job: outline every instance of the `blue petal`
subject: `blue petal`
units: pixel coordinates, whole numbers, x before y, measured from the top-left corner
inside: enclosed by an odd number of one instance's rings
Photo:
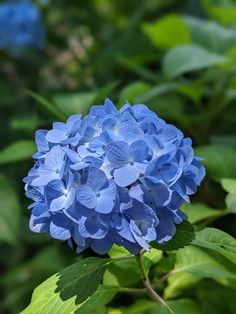
[[[95,191],[99,191],[102,189],[106,188],[108,184],[108,182],[107,178],[105,174],[102,170],[92,166],[91,165],[88,169],[87,176],[87,185],[88,185]]]
[[[50,210],[53,212],[59,211],[65,207],[65,203],[66,199],[64,195],[61,196],[55,199],[53,199],[50,205]]]
[[[118,186],[123,187],[127,186],[133,183],[138,179],[139,175],[139,173],[134,165],[131,165],[129,164],[119,169],[116,169],[114,172],[114,178],[115,182]]]
[[[113,198],[107,196],[97,197],[97,204],[95,210],[100,213],[106,214],[111,212],[114,206],[115,201],[114,200]]]
[[[81,158],[77,152],[73,151],[74,150],[67,148],[65,148],[63,149],[68,157],[73,163],[77,163],[81,162]]]
[[[35,139],[38,150],[38,151],[43,152],[47,152],[49,150],[49,146],[47,140],[46,141],[45,137],[48,132],[49,131],[43,130],[37,130],[35,134]]]
[[[133,161],[140,162],[141,162],[147,158],[148,157],[148,153],[149,149],[147,145],[144,141],[140,140],[133,142],[130,146],[129,151],[130,157],[131,157]]]
[[[53,129],[54,130],[50,130],[47,134],[46,137],[45,137],[48,142],[55,143],[59,143],[64,140],[67,139],[67,135],[66,134],[63,130]]]
[[[146,241],[143,237],[140,231],[136,225],[134,221],[131,221],[130,223],[130,227],[132,234],[134,238],[141,247],[148,251],[149,249],[148,245]]]
[[[69,221],[68,221],[61,215],[56,217],[55,217],[51,223],[50,224],[50,233],[53,238],[61,240],[68,240],[71,236],[71,234],[69,228]]]
[[[109,240],[105,238],[104,239],[98,240],[93,240],[92,244],[91,245],[92,250],[96,252],[97,254],[101,254],[101,255],[105,254],[110,250],[112,246],[112,242]]]
[[[90,238],[96,239],[100,239],[104,238],[107,233],[107,229],[101,225],[95,215],[90,217],[82,217],[79,222],[79,233],[83,236],[87,238],[92,237]]]
[[[106,98],[104,104],[105,109],[108,114],[110,114],[117,115],[118,113],[118,111],[113,103],[110,99]]]
[[[126,143],[122,141],[117,141],[119,142],[112,143],[107,146],[106,151],[106,155],[108,160],[113,168],[120,168],[126,165],[129,159],[129,145]]]
[[[79,188],[78,193],[78,200],[82,205],[86,206],[86,207],[91,209],[96,207],[97,203],[97,197],[95,192],[87,185],[83,185]]]
[[[59,145],[55,146],[54,146],[47,155],[45,159],[45,166],[49,169],[56,170],[61,169],[63,168],[65,153]]]

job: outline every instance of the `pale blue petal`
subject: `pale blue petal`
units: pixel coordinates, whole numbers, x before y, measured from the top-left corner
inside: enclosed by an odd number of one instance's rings
[[[111,167],[116,168],[120,168],[126,165],[129,159],[129,145],[125,142],[121,141],[117,141],[119,142],[112,143],[107,146],[106,151],[106,156],[111,165]]]
[[[60,146],[56,145],[58,146],[54,146],[47,155],[45,159],[45,167],[52,170],[59,170],[63,168],[64,162],[65,153]]]
[[[65,148],[63,149],[66,154],[70,160],[74,163],[79,163],[81,160],[81,158],[78,153],[68,148]]]
[[[114,198],[112,198],[108,196],[101,196],[97,198],[97,202],[95,210],[100,213],[107,214],[111,212],[114,206],[115,201]]]
[[[87,181],[87,185],[88,185],[95,191],[99,191],[102,189],[106,188],[108,184],[108,182],[107,178],[105,174],[102,170],[92,166],[88,168]]]
[[[114,172],[114,178],[115,182],[118,186],[123,187],[127,186],[133,183],[138,179],[139,175],[139,173],[134,165],[131,165],[129,164],[119,169],[116,169]]]
[[[130,157],[133,161],[140,162],[144,161],[148,156],[149,149],[147,145],[144,141],[140,140],[138,140],[134,142],[130,145],[129,151]]]
[[[54,130],[50,130],[47,134],[46,137],[45,137],[48,142],[55,143],[59,143],[64,140],[67,139],[67,135],[66,134],[63,130],[53,129]]]
[[[64,195],[61,196],[53,200],[52,201],[50,205],[50,211],[55,212],[62,210],[65,206],[65,203],[66,199]]]
[[[91,209],[96,207],[97,202],[97,198],[96,194],[90,187],[86,185],[83,185],[79,188],[78,193],[78,200],[82,205],[86,206],[86,207]]]
[[[131,231],[134,238],[139,245],[143,248],[148,251],[149,249],[148,245],[146,241],[142,236],[142,235],[140,231],[133,220],[132,222],[131,220],[130,225]]]
[[[74,188],[71,188],[66,198],[65,203],[65,209],[69,208],[74,202],[75,201],[75,197],[76,193]]]
[[[53,222],[51,222],[50,225],[50,235],[54,238],[60,240],[68,240],[71,236],[71,235],[70,231],[66,228],[56,224]]]

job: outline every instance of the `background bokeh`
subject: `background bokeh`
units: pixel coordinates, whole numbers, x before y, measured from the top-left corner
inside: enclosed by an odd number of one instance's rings
[[[186,135],[192,138],[198,155],[203,157],[208,174],[192,205],[185,205],[184,209],[197,229],[207,226],[214,226],[236,237],[236,127],[236,2],[232,0],[149,0],[142,1],[98,0],[77,1],[73,0],[34,1],[41,12],[46,32],[45,47],[38,50],[28,49],[20,53],[4,49],[0,50],[0,250],[0,313],[18,313],[29,303],[33,289],[50,275],[75,261],[78,257],[66,244],[55,241],[44,235],[34,234],[27,229],[30,214],[22,180],[33,163],[31,156],[35,150],[34,133],[39,128],[49,128],[53,121],[64,120],[72,113],[86,113],[92,104],[101,104],[107,96],[120,106],[128,100],[131,104],[144,102],[161,117],[178,126]],[[168,298],[189,297],[201,304],[201,313],[236,313],[235,302],[236,284],[212,279],[195,280],[191,278],[184,278],[173,287],[173,280],[161,288]],[[134,312],[136,297],[125,295],[114,300],[109,306],[114,309],[124,306],[131,309],[121,313],[152,313],[144,310]],[[155,272],[165,273],[173,266],[172,257],[164,256]],[[198,313],[187,307],[186,313]],[[229,186],[225,178],[234,184]],[[127,275],[133,271],[125,269]]]

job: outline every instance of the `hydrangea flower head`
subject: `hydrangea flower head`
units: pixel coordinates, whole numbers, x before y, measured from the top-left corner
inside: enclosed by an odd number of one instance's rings
[[[149,250],[149,243],[155,241],[161,244],[170,240],[176,232],[176,225],[182,222],[187,217],[181,212],[180,207],[184,201],[189,201],[189,196],[195,193],[205,174],[204,168],[201,164],[200,158],[194,156],[191,139],[185,138],[180,130],[161,119],[144,105],[133,105],[126,104],[118,111],[111,101],[106,99],[104,105],[93,106],[87,116],[74,115],[69,118],[66,123],[54,122],[52,130],[37,130],[36,135],[36,143],[39,151],[34,155],[35,163],[25,179],[26,196],[33,200],[30,224],[31,230],[35,232],[46,232],[56,239],[67,241],[70,246],[77,246],[77,253],[89,247],[99,254],[105,254],[111,247],[113,243],[124,247],[134,254],[138,254],[141,249]]]
[[[43,48],[44,44],[45,31],[42,22],[41,15],[39,11],[36,6],[25,0],[17,0],[13,1],[6,1],[0,4],[0,49],[6,49],[15,54],[19,53],[23,50],[30,48],[37,49]]]

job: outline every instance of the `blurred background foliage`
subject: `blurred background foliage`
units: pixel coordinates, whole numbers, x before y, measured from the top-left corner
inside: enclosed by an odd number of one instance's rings
[[[86,113],[91,105],[102,103],[105,97],[109,97],[120,106],[127,100],[131,103],[145,103],[161,117],[176,125],[192,138],[198,155],[203,157],[208,175],[192,205],[183,205],[183,210],[189,215],[189,219],[199,231],[206,226],[216,227],[236,237],[236,33],[236,2],[232,0],[149,0],[142,1],[96,0],[79,1],[73,0],[42,1],[35,1],[42,13],[47,35],[45,49],[41,51],[27,51],[23,54],[14,56],[6,51],[0,51],[0,215],[0,277],[0,313],[18,313],[29,303],[33,289],[50,275],[80,258],[64,244],[54,241],[46,236],[34,234],[28,230],[29,213],[26,208],[29,204],[25,198],[22,180],[32,164],[31,156],[35,150],[34,133],[37,128],[49,128],[54,120],[65,120],[68,115],[75,113]],[[177,313],[186,314],[205,313],[209,314],[236,313],[235,304],[236,283],[235,264],[194,247],[187,247],[192,258],[188,263],[206,262],[209,268],[204,275],[195,271],[176,273],[159,283],[158,289],[173,306]],[[92,313],[129,314],[150,314],[158,313],[152,302],[141,296],[119,294],[109,305],[108,309],[102,308]],[[118,281],[122,286],[139,285],[140,280],[132,263],[115,264],[105,275],[104,284],[114,284]],[[164,254],[157,259],[158,263],[151,271],[153,279],[181,266],[181,249],[178,253]],[[232,276],[218,275],[224,267]]]

